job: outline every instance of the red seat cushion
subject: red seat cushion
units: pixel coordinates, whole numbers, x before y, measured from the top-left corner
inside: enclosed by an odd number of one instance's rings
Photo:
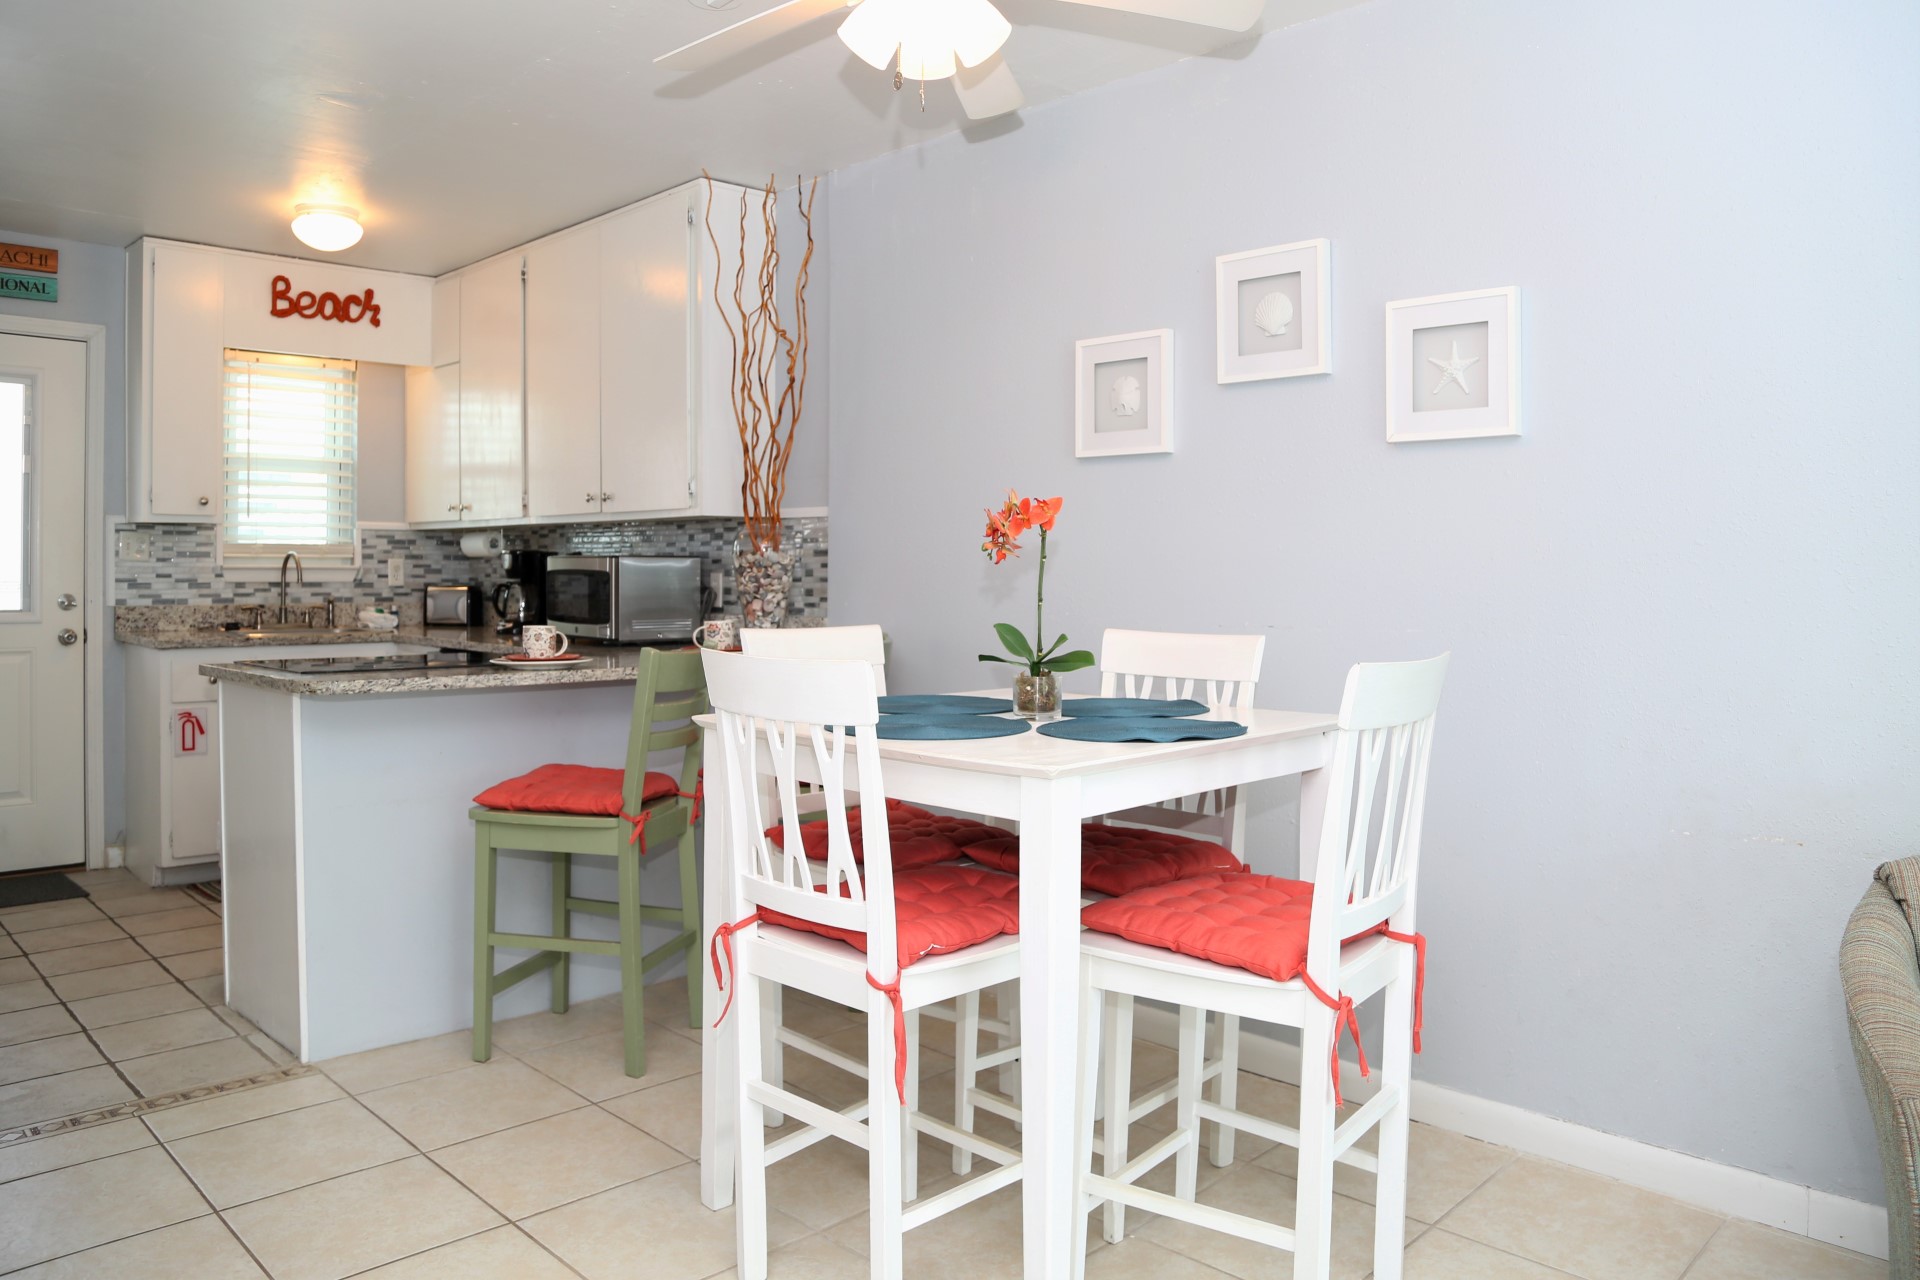
[[[1289,981],[1304,970],[1314,886],[1308,882],[1244,873],[1201,876],[1139,890],[1084,907],[1081,918],[1086,928],[1263,975],[1276,981]]]
[[[902,969],[927,956],[957,951],[1001,935],[1019,933],[1018,880],[972,865],[949,865],[896,872],[894,879],[898,964]],[[867,949],[866,934],[801,919],[764,908],[759,913],[762,921],[837,939],[864,953]],[[846,895],[844,882],[839,888],[841,897]]]
[[[931,866],[960,859],[970,843],[1005,835],[1000,830],[974,820],[936,814],[891,798],[887,803],[889,837],[895,871]],[[826,861],[828,845],[828,821],[820,819],[801,824],[803,848],[808,859]],[[855,862],[863,861],[861,812],[857,807],[848,812],[848,824]],[[784,847],[784,824],[768,828],[765,835],[777,847]]]
[[[559,813],[586,816],[621,816],[623,809],[624,770],[577,765],[549,764],[495,785],[474,797],[474,803],[484,807],[509,811]],[[676,780],[664,772],[646,772],[642,792],[642,804],[677,795],[680,789]]]
[[[1148,887],[1216,873],[1244,871],[1244,866],[1225,846],[1163,831],[1088,823],[1082,827],[1082,884],[1086,889],[1115,896]],[[1002,871],[1017,874],[1019,863],[1019,837],[996,831],[995,837],[968,846],[964,852],[973,860]]]

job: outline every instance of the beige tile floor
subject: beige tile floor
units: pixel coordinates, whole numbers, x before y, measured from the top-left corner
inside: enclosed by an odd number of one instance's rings
[[[649,988],[649,1075],[636,1082],[621,1074],[618,1005],[609,999],[500,1024],[492,1063],[473,1064],[464,1032],[326,1062],[302,1075],[170,1105],[164,1095],[220,1080],[272,1072],[287,1055],[222,1004],[216,915],[176,892],[145,890],[122,873],[89,873],[91,899],[0,913],[0,1274],[37,1278],[494,1280],[700,1280],[733,1277],[733,1214],[707,1212],[698,1200],[699,1047],[678,982]],[[1415,1280],[1862,1280],[1886,1276],[1885,1264],[1419,1124],[1413,1129],[1405,1275]],[[830,1140],[777,1165],[771,1176],[773,1275],[780,1280],[822,1280],[866,1273],[865,1157]],[[1258,1280],[1292,1275],[1288,1256],[1134,1211],[1123,1243],[1094,1245],[1088,1280]],[[908,1236],[908,1275],[1018,1276],[1019,1189],[1009,1188]],[[1292,1151],[1242,1136],[1234,1165],[1202,1168],[1202,1200],[1286,1219],[1293,1203]],[[1342,1168],[1336,1188],[1336,1278],[1364,1278],[1371,1268],[1372,1177]],[[5,1130],[139,1097],[160,1098],[154,1110],[22,1141],[5,1141]],[[792,1019],[857,1057],[865,1036],[845,1011],[795,999]],[[950,1029],[928,1022],[922,1073],[928,1109],[939,1112],[951,1086]],[[791,1062],[789,1082],[826,1103],[850,1101],[859,1085],[803,1057]],[[1248,1074],[1242,1104],[1284,1119],[1298,1104],[1292,1088]],[[952,1183],[945,1149],[928,1142],[921,1161],[923,1195]],[[1168,1070],[1166,1050],[1142,1044],[1136,1058],[1142,1079]]]

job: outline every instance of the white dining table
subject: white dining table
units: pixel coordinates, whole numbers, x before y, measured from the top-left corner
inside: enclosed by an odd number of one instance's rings
[[[1332,713],[1250,709],[1215,711],[1202,718],[1237,720],[1249,730],[1239,737],[1164,744],[1079,742],[1032,732],[1015,737],[942,741],[880,740],[882,791],[888,798],[1017,822],[1020,841],[1020,952],[1024,1275],[1030,1280],[1053,1280],[1071,1273],[1077,1032],[1080,1015],[1081,823],[1093,817],[1215,789],[1294,775],[1301,777],[1300,831],[1317,833],[1326,790],[1323,772],[1336,719]],[[731,1017],[703,1038],[701,1196],[708,1208],[721,1210],[733,1202],[735,1182],[734,1105],[738,1043]],[[705,849],[724,849],[727,807],[712,716],[699,718],[706,737]],[[707,856],[704,871],[704,934],[745,915],[722,857]],[[712,966],[704,964],[707,1010],[723,1007]],[[869,792],[858,777],[849,753],[847,787]],[[1312,863],[1303,834],[1302,869]]]

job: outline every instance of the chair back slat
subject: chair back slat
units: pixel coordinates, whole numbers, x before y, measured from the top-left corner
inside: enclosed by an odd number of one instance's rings
[[[1357,665],[1349,673],[1329,765],[1328,799],[1318,847],[1315,894],[1308,952],[1308,973],[1330,974],[1341,941],[1386,923],[1397,932],[1412,932],[1427,777],[1435,719],[1449,655],[1419,662]]]
[[[872,667],[867,662],[772,658],[708,651],[704,655],[709,693],[716,716],[727,809],[725,848],[708,850],[708,856],[725,856],[740,900],[812,921],[867,934],[870,970],[883,980],[890,979],[897,959],[890,844],[876,733],[878,714]],[[800,826],[823,815],[827,825],[826,861],[807,859]],[[857,783],[865,799],[858,862],[848,816],[848,787]],[[780,848],[765,833],[776,824],[782,831]]]
[[[873,669],[876,694],[886,695],[886,649],[883,629],[875,623],[832,627],[782,628],[746,628],[740,633],[743,652],[751,656],[788,659],[855,659],[869,663]]]
[[[1264,636],[1173,633],[1108,629],[1102,636],[1101,696],[1170,700],[1197,699],[1213,709],[1251,707],[1264,655]],[[1215,840],[1243,857],[1245,814],[1235,788],[1217,789],[1108,815],[1110,821]]]
[[[690,719],[709,710],[699,650],[689,648],[679,650],[647,649],[640,651],[622,794],[624,812],[637,815],[641,812],[644,781],[652,756],[664,751],[681,750],[679,789],[688,795],[696,794],[702,762],[700,736]]]

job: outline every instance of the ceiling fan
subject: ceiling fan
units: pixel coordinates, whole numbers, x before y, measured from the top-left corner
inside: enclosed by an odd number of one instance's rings
[[[1005,62],[995,56],[1011,31],[1011,25],[990,0],[788,0],[770,9],[654,59],[655,63],[680,73],[705,69],[759,44],[838,12],[846,14],[837,29],[840,39],[861,59],[882,72],[893,67],[896,90],[907,80],[920,80],[923,104],[926,81],[951,79],[958,99],[970,119],[986,119],[1019,109],[1025,98]],[[1263,14],[1264,0],[1061,0],[1072,3],[1238,32],[1250,29]]]

